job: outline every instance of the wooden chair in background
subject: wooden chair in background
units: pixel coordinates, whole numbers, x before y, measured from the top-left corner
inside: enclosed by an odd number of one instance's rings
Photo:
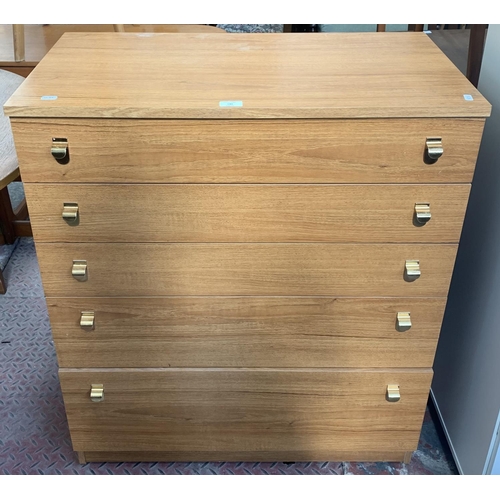
[[[472,24],[470,30],[467,69],[466,76],[476,88],[478,85],[484,50],[488,24]]]
[[[18,237],[25,236],[32,236],[31,227],[28,217],[28,213],[25,198],[17,207],[13,207],[7,186],[12,182],[21,180],[9,119],[3,115],[3,105],[25,78],[11,72],[0,70],[0,244],[13,244]],[[6,293],[6,285],[0,268],[0,294]]]

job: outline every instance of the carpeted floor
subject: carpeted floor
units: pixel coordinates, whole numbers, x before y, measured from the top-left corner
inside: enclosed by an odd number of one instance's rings
[[[33,239],[22,239],[17,245],[6,267],[7,294],[0,297],[0,474],[341,474],[383,474],[390,475],[425,474],[458,474],[436,418],[431,407],[426,411],[419,447],[410,464],[392,463],[227,463],[98,463],[79,465],[72,450],[57,374],[57,363],[39,272]]]

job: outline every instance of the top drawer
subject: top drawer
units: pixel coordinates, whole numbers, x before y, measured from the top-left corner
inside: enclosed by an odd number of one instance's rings
[[[141,120],[119,119],[45,119],[13,118],[12,124],[22,177],[25,182],[109,182],[146,183],[419,183],[471,182],[484,123],[483,119],[413,119],[311,120]],[[426,138],[437,137],[442,139],[444,153],[434,164],[424,162]],[[58,162],[51,154],[52,138],[68,139],[69,156]]]

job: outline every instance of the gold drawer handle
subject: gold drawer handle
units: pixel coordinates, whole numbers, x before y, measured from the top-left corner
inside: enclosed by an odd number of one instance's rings
[[[95,329],[95,312],[93,311],[83,311],[82,313],[81,311],[80,323],[80,327],[85,330],[90,331]]]
[[[68,151],[68,140],[65,138],[52,138],[52,142],[51,153],[54,158],[59,161],[67,159]]]
[[[428,203],[416,203],[415,206],[415,216],[416,222],[420,225],[425,225],[431,218],[430,204]]]
[[[88,277],[87,265],[87,261],[85,260],[73,260],[72,273],[73,278],[74,278],[79,281],[87,281]]]
[[[104,397],[104,389],[103,384],[91,384],[90,399],[94,402],[99,402],[103,401]]]
[[[62,218],[70,225],[77,225],[79,221],[79,207],[77,203],[64,203],[63,205]]]
[[[403,332],[409,330],[412,326],[410,315],[410,312],[398,312],[397,315],[397,329],[399,332]]]
[[[386,396],[386,400],[391,403],[398,402],[400,399],[400,394],[399,385],[393,385],[391,384],[387,386]]]
[[[426,152],[425,154],[427,163],[434,163],[443,155],[444,151],[442,143],[442,138],[426,138]]]
[[[405,267],[405,280],[408,281],[413,281],[419,278],[421,274],[419,263],[419,260],[406,260]]]

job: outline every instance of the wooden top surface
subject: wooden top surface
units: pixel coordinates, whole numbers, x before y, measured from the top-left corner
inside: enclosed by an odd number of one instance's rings
[[[11,116],[53,117],[172,118],[353,118],[380,117],[484,117],[490,114],[490,105],[424,33],[403,32],[399,33],[337,33],[235,34],[65,33],[6,104],[5,113]],[[42,96],[57,96],[57,100],[43,100]],[[474,100],[465,100],[464,95],[471,95]]]

